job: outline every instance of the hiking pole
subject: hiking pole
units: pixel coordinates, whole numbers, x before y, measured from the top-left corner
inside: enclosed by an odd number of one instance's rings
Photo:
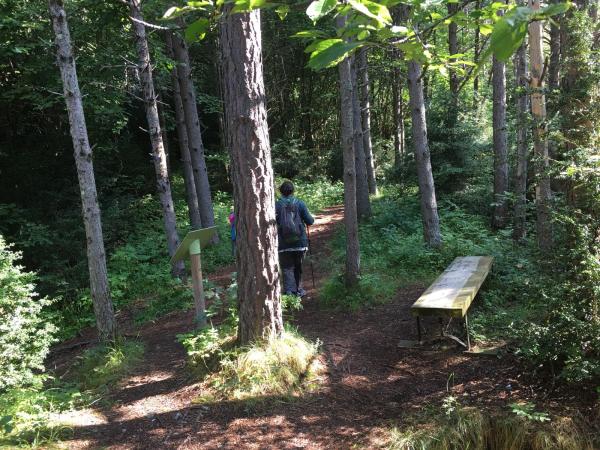
[[[310,239],[310,226],[307,226],[307,235],[308,241],[309,255],[310,263],[312,278],[313,289],[315,289],[316,288],[315,283],[314,271],[313,260],[312,247]]]

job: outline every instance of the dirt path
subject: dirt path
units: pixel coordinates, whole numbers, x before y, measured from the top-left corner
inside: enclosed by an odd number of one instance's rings
[[[296,323],[302,333],[323,343],[323,363],[326,367],[322,388],[317,392],[295,400],[279,399],[251,409],[244,403],[222,402],[200,407],[191,403],[200,392],[200,386],[189,378],[185,369],[185,352],[174,336],[192,329],[191,313],[173,314],[139,331],[146,346],[145,362],[138,371],[115,390],[113,407],[92,412],[93,420],[80,420],[72,440],[66,442],[69,448],[151,449],[270,448],[347,448],[356,444],[376,447],[384,442],[386,430],[392,421],[399,421],[404,414],[432,407],[450,391],[464,403],[490,404],[505,403],[509,395],[516,396],[528,387],[521,384],[517,370],[508,359],[473,358],[457,350],[433,351],[397,348],[398,340],[415,338],[414,324],[408,309],[425,287],[416,285],[402,289],[393,302],[356,313],[328,311],[319,308],[316,292],[310,289],[302,311],[296,315]],[[329,209],[321,215],[312,230],[312,244],[319,264],[314,265],[317,287],[322,283],[330,267],[323,267],[327,241],[342,218],[342,210],[338,207]],[[311,288],[310,270],[307,266],[305,288]]]

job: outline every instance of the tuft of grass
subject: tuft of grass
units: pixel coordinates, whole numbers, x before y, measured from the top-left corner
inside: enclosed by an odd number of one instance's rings
[[[317,357],[319,344],[309,341],[293,330],[287,329],[282,336],[258,342],[248,347],[240,348],[233,352],[228,357],[221,360],[219,369],[208,376],[205,381],[211,392],[207,395],[197,400],[203,402],[218,400],[259,400],[275,396],[293,396],[316,387],[316,377],[321,369]]]
[[[113,343],[102,345],[86,350],[80,358],[80,360],[75,369],[73,380],[82,391],[94,391],[92,392],[104,391],[130,373],[142,360],[144,351],[144,347],[142,343],[137,341],[132,341],[118,340]]]
[[[392,450],[452,450],[459,449],[482,450],[592,450],[596,447],[591,437],[587,435],[568,418],[556,419],[550,424],[542,424],[538,421],[532,421],[522,417],[509,416],[505,414],[491,415],[472,408],[459,408],[451,416],[437,417],[430,423],[402,430],[396,427],[390,430],[388,448]]]

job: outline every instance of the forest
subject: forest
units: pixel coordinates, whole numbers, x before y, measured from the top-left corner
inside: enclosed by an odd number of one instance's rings
[[[598,0],[307,0],[57,0],[35,1],[0,0],[0,441],[0,448],[99,449],[336,448],[532,450],[600,448],[600,25]]]

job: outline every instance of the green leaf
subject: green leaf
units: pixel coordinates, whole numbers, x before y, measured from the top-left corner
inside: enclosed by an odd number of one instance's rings
[[[551,4],[541,9],[539,12],[544,18],[564,13],[571,8],[572,4],[570,1],[565,3],[561,3]]]
[[[187,4],[190,8],[199,9],[206,9],[203,7],[208,6],[212,6],[212,2],[210,1],[204,0],[202,1],[188,1]]]
[[[262,8],[268,5],[268,0],[236,0],[234,6],[231,11],[231,13],[238,13],[249,12],[253,10]]]
[[[310,19],[314,22],[325,16],[331,12],[337,5],[337,0],[314,0],[309,6],[306,11],[306,13]]]
[[[298,32],[291,36],[293,38],[302,38],[309,39],[322,38],[326,36],[327,35],[323,32],[318,30],[306,30]]]
[[[319,70],[335,66],[347,56],[351,52],[355,49],[364,45],[364,42],[347,42],[341,39],[327,39],[322,41],[318,41],[313,47],[308,64],[309,67],[315,70]]]
[[[493,29],[493,26],[490,24],[484,23],[486,24],[480,24],[479,29],[481,35],[486,36],[492,33]]]
[[[280,20],[284,20],[288,14],[290,10],[290,9],[289,5],[281,5],[275,9],[275,11],[278,15],[280,19]]]
[[[184,8],[173,6],[168,9],[164,14],[162,18],[165,19],[172,19],[177,17],[182,14],[181,13]]]
[[[356,11],[362,14],[375,20],[382,25],[389,25],[392,23],[392,19],[388,9],[386,6],[373,2],[369,0],[348,0],[348,4]]]
[[[490,46],[488,50],[485,54],[485,58],[492,52],[499,61],[506,61],[521,45],[526,35],[529,21],[532,15],[532,11],[528,8],[524,7],[519,7],[514,9],[501,18],[494,26],[493,30],[490,37]]]
[[[200,18],[188,26],[185,31],[185,39],[189,42],[193,42],[204,39],[208,30],[210,26],[210,21],[206,18]]]
[[[408,33],[408,28],[404,26],[392,26],[390,30],[393,34],[399,34],[403,35]]]

